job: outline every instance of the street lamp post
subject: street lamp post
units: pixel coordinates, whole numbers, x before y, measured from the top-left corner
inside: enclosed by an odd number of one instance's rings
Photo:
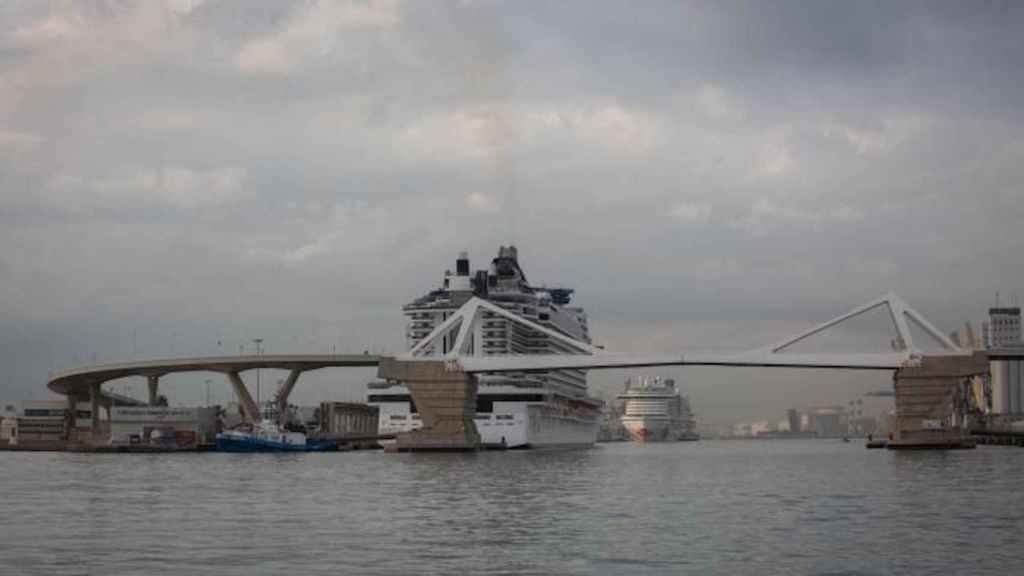
[[[211,382],[210,378],[205,380],[206,390],[206,406],[209,407],[210,405],[210,386]]]

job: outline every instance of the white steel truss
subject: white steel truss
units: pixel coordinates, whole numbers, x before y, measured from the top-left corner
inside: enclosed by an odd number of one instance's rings
[[[484,312],[499,316],[507,320],[543,334],[570,349],[574,354],[585,355],[602,354],[602,350],[586,343],[572,338],[528,319],[516,315],[498,306],[478,297],[473,297],[419,342],[407,353],[405,357],[418,358],[440,356],[450,359],[464,356],[481,355],[478,347],[473,347],[477,354],[470,353],[473,338],[484,319]],[[446,341],[452,343],[447,348],[443,345]],[[436,354],[439,349],[442,353]]]
[[[402,359],[413,360],[444,359],[451,369],[474,373],[523,372],[565,369],[586,369],[684,365],[890,370],[918,363],[923,354],[913,340],[910,326],[915,325],[940,344],[943,354],[954,355],[968,354],[898,296],[890,292],[880,298],[774,345],[741,353],[694,353],[642,356],[612,353],[579,341],[476,297],[472,298],[418,343]],[[888,353],[789,353],[786,349],[815,335],[881,307],[886,307],[897,335],[893,351]],[[473,338],[486,311],[552,338],[570,351],[564,354],[486,355],[477,347],[472,346]]]
[[[964,351],[920,314],[899,297],[891,292],[882,297],[770,347],[771,353],[780,353],[789,347],[854,318],[885,306],[898,336],[894,347],[896,351],[904,351],[910,355],[919,355],[924,352],[915,345],[910,328],[913,323],[938,342],[945,352],[956,353],[963,353]]]

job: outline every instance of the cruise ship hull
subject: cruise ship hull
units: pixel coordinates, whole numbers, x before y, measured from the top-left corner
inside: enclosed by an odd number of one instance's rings
[[[532,406],[527,411],[528,419],[525,423],[526,433],[526,447],[535,448],[576,448],[593,446],[596,442],[599,430],[600,411],[596,409],[589,411],[580,411],[575,414],[565,414],[546,406]]]
[[[641,419],[637,420],[624,421],[623,425],[630,439],[639,442],[662,442],[671,440],[670,433],[671,428],[668,421],[663,419]]]
[[[530,411],[519,414],[492,414],[475,418],[474,423],[480,439],[479,449],[552,449],[592,447],[596,442],[599,429],[597,414],[591,419],[553,416],[544,414],[539,411]],[[381,426],[381,434],[405,434],[421,429],[422,422],[408,414],[408,419],[396,426],[393,419],[391,426]],[[402,450],[400,441],[381,441],[385,447],[396,450]]]
[[[622,423],[630,440],[638,442],[661,442],[690,441],[699,439],[696,434],[688,433],[679,425],[675,425],[667,419],[644,419],[628,420],[624,419]]]
[[[459,442],[462,449],[488,448],[509,449],[583,448],[593,446],[596,442],[599,430],[600,403],[592,401],[572,404],[554,401],[530,402],[491,402],[492,412],[466,413],[466,418],[477,434],[458,434],[459,439],[474,436],[479,439],[475,446],[467,446]],[[386,395],[399,400],[391,401],[378,397],[372,403],[380,408],[380,434],[398,434],[398,439],[387,448],[400,451],[415,441],[432,437],[424,427],[423,417],[419,412],[413,413],[401,390]],[[484,395],[485,402],[489,395]]]

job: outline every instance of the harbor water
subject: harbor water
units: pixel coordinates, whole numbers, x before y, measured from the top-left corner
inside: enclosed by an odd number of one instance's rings
[[[379,452],[275,454],[144,454],[0,453],[0,485],[4,512],[0,552],[0,574],[192,575],[333,574],[1020,574],[1024,551],[1024,449],[991,447],[945,452],[867,451],[860,442],[780,440],[776,441],[708,441],[666,444],[606,444],[587,450],[552,452],[488,452],[468,454],[386,454]]]

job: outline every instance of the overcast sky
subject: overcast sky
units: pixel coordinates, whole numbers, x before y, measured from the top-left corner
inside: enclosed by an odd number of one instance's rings
[[[437,285],[459,250],[469,250],[475,268],[485,266],[500,244],[515,243],[531,281],[576,287],[575,303],[588,309],[596,342],[623,351],[731,350],[762,345],[894,290],[946,331],[981,318],[999,290],[1005,304],[1024,287],[1024,186],[1024,8],[1013,2],[316,2],[246,1],[52,2],[9,0],[0,4],[0,394],[4,400],[44,396],[48,372],[97,361],[232,352],[259,335],[271,352],[396,351],[402,347],[402,304]],[[888,382],[888,375],[689,369],[674,371],[705,421],[782,416],[785,407],[846,401]],[[293,396],[299,403],[360,396],[370,372],[308,375]],[[199,375],[170,378],[171,401],[199,402],[204,378],[214,378],[214,399],[228,398],[221,377]],[[595,391],[617,388],[624,374],[592,374]]]

